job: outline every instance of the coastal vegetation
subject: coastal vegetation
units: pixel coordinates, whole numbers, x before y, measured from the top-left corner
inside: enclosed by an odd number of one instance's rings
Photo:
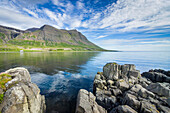
[[[6,92],[6,89],[5,85],[7,82],[11,80],[11,75],[5,73],[1,73],[3,74],[0,74],[0,105],[2,103],[4,95],[4,92]]]

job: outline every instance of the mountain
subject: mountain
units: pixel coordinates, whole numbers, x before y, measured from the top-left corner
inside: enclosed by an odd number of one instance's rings
[[[89,41],[83,34],[76,30],[68,30],[58,29],[49,25],[45,25],[39,28],[31,28],[24,31],[25,30],[21,30],[13,28],[2,26],[0,26],[0,41],[1,45],[8,45],[8,47],[17,47],[26,49],[33,48],[51,48],[51,50],[56,50],[56,48],[60,48],[61,49],[66,48],[69,50],[74,50],[78,51],[82,50],[99,51],[103,50],[103,49]]]

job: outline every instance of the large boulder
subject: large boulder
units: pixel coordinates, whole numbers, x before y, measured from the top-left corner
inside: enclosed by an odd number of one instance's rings
[[[123,79],[119,79],[116,83],[116,86],[123,91],[128,89],[129,88],[129,84]]]
[[[31,78],[29,73],[27,69],[18,67],[20,68],[16,68],[8,70],[4,73],[6,73],[12,76],[13,79],[5,84],[5,85],[7,89],[5,93],[4,94],[3,100],[1,104],[0,105],[0,109],[2,113],[45,113],[46,108],[45,101],[45,97],[40,94],[40,90],[37,85],[31,82]]]
[[[168,97],[170,97],[170,84],[168,83],[154,83],[150,84],[147,88],[148,90],[152,92],[157,94],[158,95]]]
[[[151,81],[156,82],[165,82],[170,83],[170,76],[166,76],[165,74],[157,72],[146,72],[142,73],[142,76],[150,79]]]
[[[131,64],[119,65],[116,63],[107,63],[103,68],[103,75],[107,78],[105,79],[112,80],[117,80],[121,78],[126,78],[129,73],[134,74],[132,75],[137,76],[141,74],[135,69],[135,65]]]
[[[96,102],[107,110],[108,110],[115,106],[115,105],[117,101],[116,97],[112,95],[111,91],[101,90],[103,91],[97,91],[96,96]]]
[[[138,95],[144,98],[153,97],[155,97],[155,94],[142,87],[140,84],[136,84],[128,91],[132,92],[131,91],[136,93]]]
[[[140,108],[140,104],[141,104],[137,97],[136,96],[129,93],[126,93],[123,100],[123,104],[128,105],[134,109],[135,110],[141,109]]]
[[[155,70],[152,69],[148,71],[151,72],[156,72],[160,73],[165,74],[165,75],[170,77],[170,71],[166,71],[162,69],[153,69]]]
[[[92,93],[87,91],[88,90],[80,89],[77,97],[77,98],[76,113],[107,113],[107,111],[103,108],[97,104],[95,100],[96,98]]]

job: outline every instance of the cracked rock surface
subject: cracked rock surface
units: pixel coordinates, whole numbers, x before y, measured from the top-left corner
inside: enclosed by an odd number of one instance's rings
[[[149,70],[149,72],[145,72],[141,75],[139,70],[136,70],[135,65],[131,64],[120,65],[116,63],[107,63],[103,68],[103,72],[98,72],[94,79],[93,86],[93,92],[95,96],[96,100],[95,98],[96,103],[102,107],[109,113],[169,113],[170,109],[170,84],[169,79],[170,71],[158,70]],[[81,108],[84,108],[85,104],[82,104]],[[87,112],[90,113],[94,113],[92,112]],[[82,102],[80,101],[78,100],[78,102]]]
[[[31,78],[29,73],[27,69],[18,67],[19,68],[10,69],[5,72],[6,73],[12,76],[12,80],[6,83],[5,85],[7,89],[5,93],[4,94],[3,101],[0,105],[0,109],[2,113],[45,113],[46,108],[45,101],[45,97],[40,94],[40,90],[37,85],[31,82]]]

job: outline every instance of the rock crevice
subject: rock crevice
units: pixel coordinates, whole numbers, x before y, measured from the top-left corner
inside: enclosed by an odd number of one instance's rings
[[[141,77],[140,71],[139,71],[135,69],[135,65],[131,64],[119,65],[115,63],[107,63],[103,68],[103,72],[98,72],[96,76],[95,77],[93,85],[93,92],[95,96],[95,100],[97,103],[99,105],[108,112],[113,113],[169,113],[170,109],[170,88],[169,75],[169,71],[159,70],[153,70],[148,72],[144,72]],[[82,109],[85,106],[81,106]],[[82,101],[77,100],[80,102]],[[88,112],[91,113],[93,112]]]
[[[45,102],[45,98],[44,96],[40,94],[40,90],[37,85],[31,82],[31,78],[29,73],[27,69],[18,67],[19,68],[16,68],[8,70],[5,72],[4,73],[8,74],[11,76],[12,80],[8,81],[5,85],[6,87],[6,91],[2,93],[4,93],[3,101],[2,102],[0,105],[0,109],[2,113],[45,113],[46,107]]]

